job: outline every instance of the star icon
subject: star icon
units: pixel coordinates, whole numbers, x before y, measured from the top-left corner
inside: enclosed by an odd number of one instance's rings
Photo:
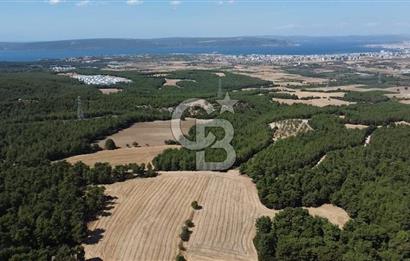
[[[233,106],[239,101],[230,99],[230,98],[228,91],[225,95],[225,98],[222,100],[217,100],[217,101],[221,106],[221,114],[227,111],[234,113],[234,109]]]

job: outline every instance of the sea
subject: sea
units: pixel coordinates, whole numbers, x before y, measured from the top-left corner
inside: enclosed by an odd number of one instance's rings
[[[316,42],[314,43],[303,43],[296,46],[282,47],[219,47],[205,48],[201,47],[195,48],[145,48],[123,49],[114,48],[100,49],[73,50],[69,49],[63,50],[47,50],[25,51],[8,51],[0,50],[0,61],[19,62],[25,61],[30,62],[48,59],[61,59],[73,57],[93,56],[97,57],[104,56],[125,56],[149,54],[154,55],[185,54],[209,54],[214,53],[230,55],[249,55],[253,54],[270,55],[305,55],[342,54],[372,52],[378,52],[382,50],[381,48],[375,48],[367,47],[366,44],[354,42],[345,42],[327,43]]]

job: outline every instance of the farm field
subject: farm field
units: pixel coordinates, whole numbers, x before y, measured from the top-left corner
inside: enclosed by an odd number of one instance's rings
[[[276,98],[272,98],[272,100],[281,104],[285,104],[289,105],[296,104],[302,104],[311,105],[319,107],[323,107],[332,105],[335,106],[342,106],[346,105],[355,104],[354,102],[350,102],[332,98],[326,98],[314,99],[302,100],[288,99]]]
[[[94,258],[98,257],[104,260],[174,260],[179,251],[178,246],[180,241],[179,234],[185,221],[191,217],[194,224],[189,242],[184,244],[186,250],[182,253],[190,260],[257,260],[257,255],[253,242],[255,234],[255,221],[258,217],[266,215],[273,216],[277,211],[268,209],[261,204],[254,184],[249,177],[239,175],[239,171],[233,170],[227,173],[209,172],[162,172],[159,177],[148,179],[137,179],[107,186],[106,194],[116,198],[110,215],[105,215],[99,219],[89,224],[89,230],[94,231],[102,231],[102,237],[98,243],[85,245],[86,258]],[[309,209],[311,213],[323,217],[330,216],[329,220],[343,226],[347,215],[343,210],[330,206],[325,206],[315,209]],[[192,210],[191,203],[195,199],[204,208],[196,211]]]
[[[284,71],[280,69],[269,66],[236,66],[233,72],[257,78],[264,80],[272,81],[281,86],[302,86],[308,84],[322,84],[327,82],[327,80],[322,78],[308,77],[296,74],[291,74]]]
[[[116,143],[117,147],[126,148],[127,144],[132,146],[132,142],[137,142],[141,146],[159,146],[164,145],[165,140],[175,140],[172,133],[171,128],[171,121],[166,121],[140,122],[134,124],[130,127],[110,136],[105,139],[98,142],[99,146],[103,148],[104,144],[107,139],[112,139]],[[181,122],[181,128],[183,133],[187,134],[190,128],[195,125],[195,119],[189,118],[186,120]]]
[[[114,150],[105,150],[90,154],[79,155],[67,158],[66,161],[73,164],[80,161],[90,166],[94,166],[98,162],[105,162],[109,163],[114,166],[128,164],[132,163],[143,164],[141,163],[147,164],[151,162],[154,158],[165,150],[175,148],[181,147],[177,145],[158,145],[160,146],[155,146],[132,148],[122,148]]]

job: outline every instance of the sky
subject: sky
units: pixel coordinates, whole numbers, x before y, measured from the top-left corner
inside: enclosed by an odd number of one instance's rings
[[[17,0],[0,0],[0,42],[17,42],[99,38],[150,38],[173,37],[214,37],[237,36],[283,35],[327,36],[340,35],[370,35],[401,34],[410,35],[410,0],[253,0],[172,0]]]

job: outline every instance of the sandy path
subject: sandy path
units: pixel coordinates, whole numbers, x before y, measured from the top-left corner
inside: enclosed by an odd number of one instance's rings
[[[318,166],[326,159],[327,155],[325,154],[326,155],[322,156],[320,160],[315,164],[314,168]]]
[[[370,135],[366,137],[364,146],[366,147],[370,144],[372,135]]]

